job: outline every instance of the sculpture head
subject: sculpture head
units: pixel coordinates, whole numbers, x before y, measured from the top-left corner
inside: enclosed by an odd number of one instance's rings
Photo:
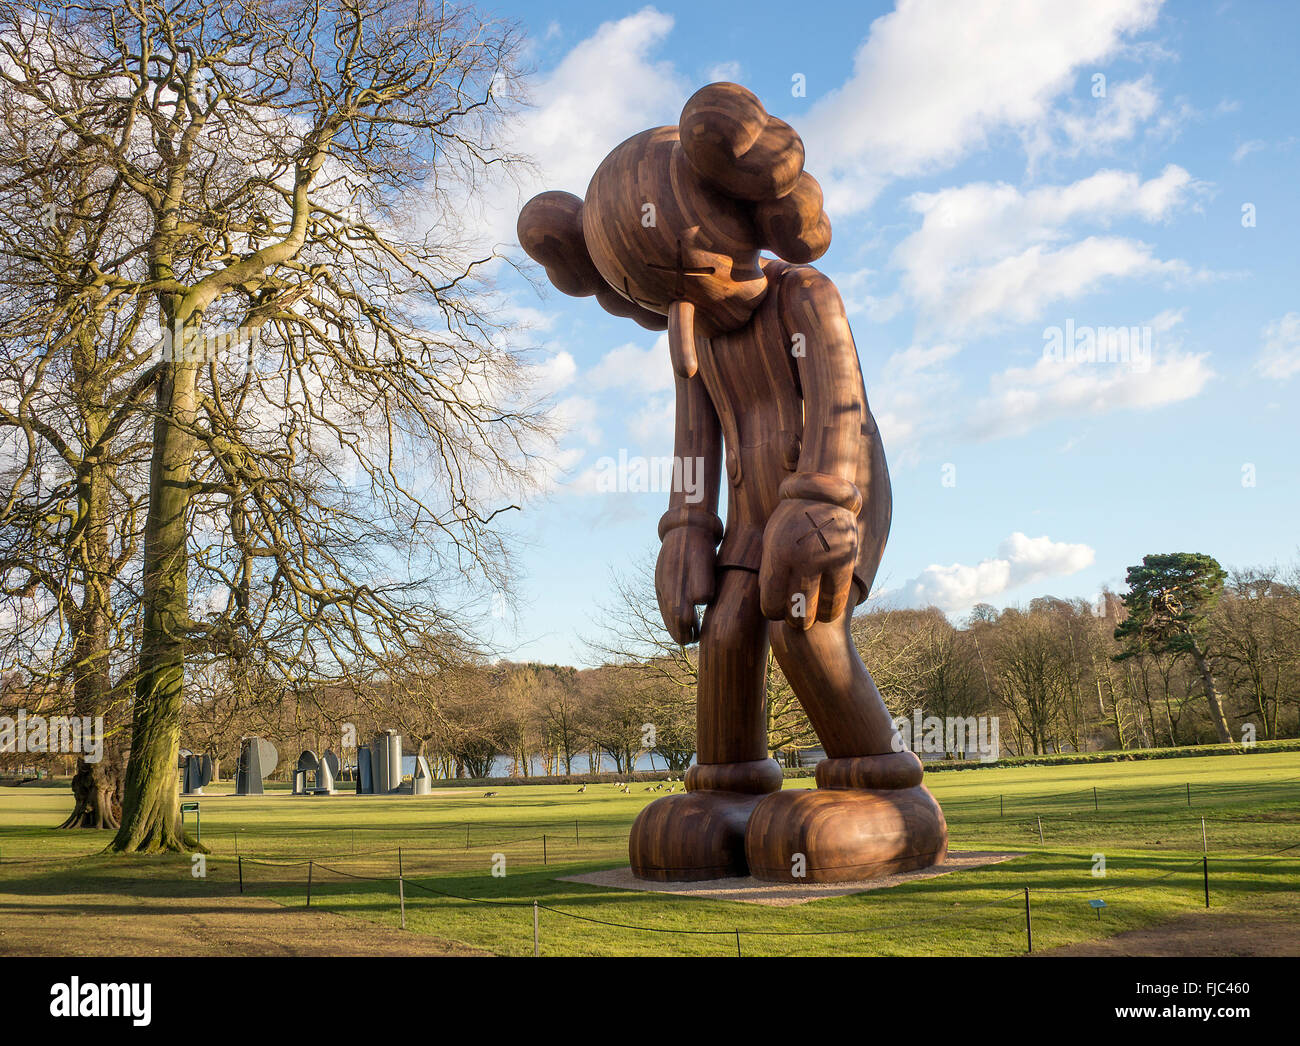
[[[610,313],[631,318],[650,330],[669,329],[678,372],[694,373],[693,331],[708,335],[730,331],[746,323],[767,292],[768,283],[759,260],[764,247],[787,261],[804,264],[821,256],[830,244],[830,228],[817,182],[803,170],[804,152],[801,138],[787,123],[768,115],[755,95],[737,84],[716,83],[701,89],[686,102],[678,126],[652,128],[623,141],[600,163],[583,200],[566,192],[544,192],[525,205],[518,222],[519,240],[525,251],[545,268],[553,284],[567,295],[593,295]]]

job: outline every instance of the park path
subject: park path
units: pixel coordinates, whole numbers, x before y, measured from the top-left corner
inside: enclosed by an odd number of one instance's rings
[[[319,910],[282,906],[269,899],[245,896],[177,897],[85,893],[76,895],[7,894],[0,887],[0,956],[472,956],[489,954],[455,942],[402,931]]]
[[[1150,956],[1165,957],[1188,956],[1227,957],[1262,956],[1300,956],[1300,917],[1293,911],[1267,915],[1258,915],[1229,911],[1190,913],[1148,928],[1123,932],[1106,938],[1053,949],[1038,954],[1046,956]]]

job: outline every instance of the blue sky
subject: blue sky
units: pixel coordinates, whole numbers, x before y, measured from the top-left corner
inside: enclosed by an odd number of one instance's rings
[[[894,605],[937,605],[958,619],[979,600],[1003,607],[1041,594],[1093,598],[1147,552],[1209,552],[1227,567],[1289,562],[1297,556],[1300,512],[1300,274],[1297,260],[1300,91],[1293,48],[1300,37],[1300,5],[1103,0],[1093,3],[936,2],[764,4],[494,4],[528,31],[532,106],[514,131],[538,172],[484,199],[486,233],[510,251],[516,208],[544,187],[582,193],[597,164],[616,143],[646,127],[676,123],[684,99],[716,78],[741,82],[804,136],[808,170],[823,183],[835,239],[817,266],[834,279],[849,307],[867,389],[891,465],[895,519],[876,587]],[[602,457],[671,455],[672,398],[666,345],[654,334],[502,269],[499,288],[528,330],[517,336],[563,429],[558,480],[515,521],[520,569],[517,612],[497,618],[495,641],[510,658],[585,664],[584,636],[598,636],[612,571],[628,572],[654,552],[664,493],[598,493],[592,475]],[[1045,354],[1050,328],[1136,328],[1150,338],[1151,355],[1092,362]]]

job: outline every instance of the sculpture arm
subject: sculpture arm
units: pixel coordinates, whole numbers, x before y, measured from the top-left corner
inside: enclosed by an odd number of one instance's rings
[[[791,340],[801,334],[802,351],[795,356],[804,404],[804,426],[798,472],[834,476],[855,485],[865,421],[875,425],[868,408],[856,348],[840,295],[830,279],[811,267],[799,266],[788,269],[782,278],[780,305],[781,322]]]
[[[841,299],[831,280],[813,268],[799,265],[783,273],[778,310],[796,362],[804,409],[804,428],[797,471],[780,485],[780,501],[765,529],[763,563],[760,573],[762,611],[769,619],[785,619],[792,627],[807,629],[817,620],[835,620],[847,608],[860,551],[858,522],[865,503],[871,574],[879,560],[888,528],[891,498],[887,471],[875,423],[868,407],[857,352]],[[869,466],[861,471],[864,438],[870,443]]]
[[[675,374],[676,400],[673,483],[668,510],[660,520],[659,534],[663,542],[656,567],[656,592],[664,623],[673,638],[684,645],[697,641],[700,627],[696,606],[708,604],[714,598],[716,548],[722,534],[722,524],[717,514],[721,472],[721,429],[717,414],[700,375],[688,377]]]

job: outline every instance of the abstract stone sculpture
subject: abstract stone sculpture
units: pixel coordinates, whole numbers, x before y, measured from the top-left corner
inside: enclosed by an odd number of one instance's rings
[[[338,756],[331,750],[326,750],[321,758],[321,762],[329,774],[332,782],[338,780],[340,772],[340,761]]]
[[[236,777],[236,795],[264,795],[262,781],[275,770],[278,760],[277,750],[269,741],[255,736],[242,738]]]
[[[374,783],[373,770],[371,764],[371,749],[367,746],[360,746],[357,751],[356,794],[374,794]]]
[[[751,873],[767,880],[843,882],[939,863],[946,856],[946,826],[941,810],[922,782],[922,763],[898,741],[893,722],[851,638],[851,609],[868,597],[892,518],[887,465],[842,301],[832,281],[809,264],[826,252],[832,235],[818,184],[805,170],[801,137],[738,84],[716,83],[700,90],[686,103],[678,125],[646,130],[615,147],[595,171],[584,200],[565,192],[543,192],[524,207],[518,225],[520,243],[562,293],[594,297],[608,311],[667,334],[676,390],[675,484],[663,519],[655,588],[666,629],[679,644],[700,642],[697,705],[697,763],[687,772],[685,793],[659,799],[642,811],[631,832],[630,857],[636,875],[655,880],[698,880]],[[828,754],[816,771],[817,788],[782,791],[782,770],[767,754],[765,675],[769,643]],[[728,481],[726,526],[716,514],[724,465]],[[696,606],[708,606],[701,625]]]
[[[425,757],[421,755],[415,757],[412,778],[411,793],[415,795],[427,795],[431,793],[432,776],[431,769]]]
[[[179,764],[182,793],[186,795],[201,795],[203,787],[211,783],[214,773],[214,760],[210,753],[200,755],[183,749],[180,754]]]
[[[357,794],[398,794],[402,792],[403,766],[401,735],[390,729],[378,732],[369,745],[359,747],[358,752]]]
[[[293,794],[298,795],[331,795],[334,791],[334,782],[338,767],[338,761],[332,752],[326,751],[322,757],[318,757],[314,751],[306,750],[300,754],[295,772]]]

